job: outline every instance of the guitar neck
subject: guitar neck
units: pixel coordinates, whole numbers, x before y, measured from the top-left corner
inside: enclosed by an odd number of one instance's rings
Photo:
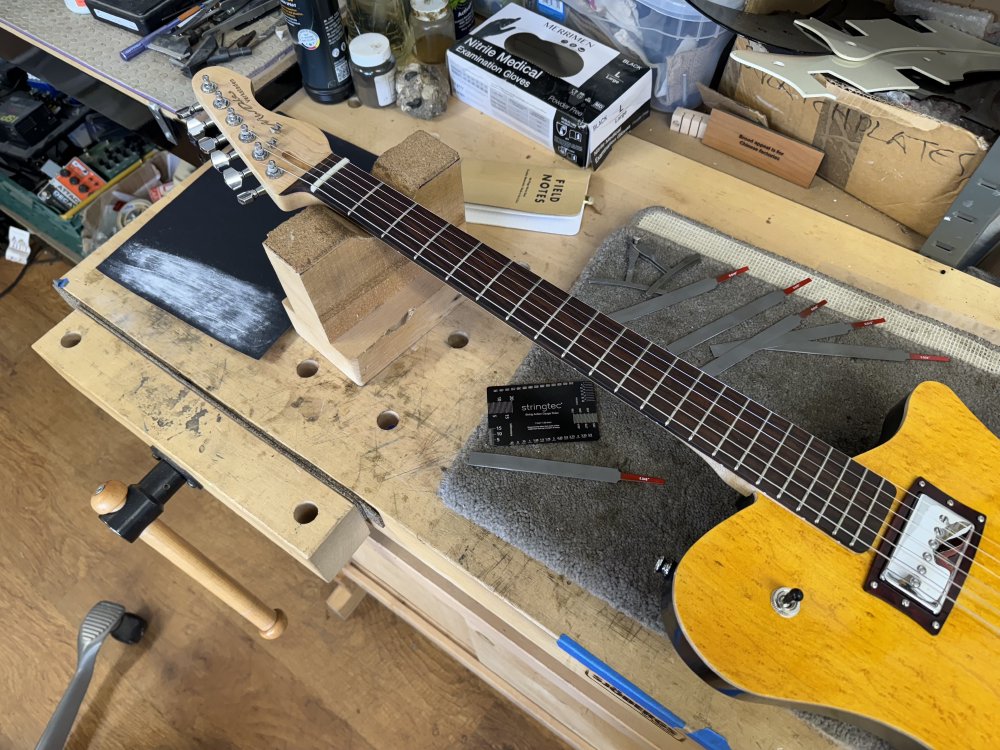
[[[896,495],[893,485],[818,438],[553,285],[343,159],[333,155],[309,171],[297,189],[313,192],[325,205],[354,222],[468,298],[657,423],[701,454],[721,465],[854,552],[869,550]]]

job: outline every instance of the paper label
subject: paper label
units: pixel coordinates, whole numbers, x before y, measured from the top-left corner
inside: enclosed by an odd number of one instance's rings
[[[11,226],[8,233],[8,246],[5,255],[6,259],[13,262],[22,264],[27,264],[30,254],[30,239],[31,235],[29,231],[17,227]]]
[[[396,97],[395,80],[395,67],[388,73],[374,78],[374,83],[379,106],[387,106],[395,102]]]

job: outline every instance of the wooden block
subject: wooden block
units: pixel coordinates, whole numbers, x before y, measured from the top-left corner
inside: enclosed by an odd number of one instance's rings
[[[298,334],[355,382],[361,386],[408,349],[450,310],[460,297],[435,278],[359,228],[322,207],[310,207],[290,219],[269,234],[264,247],[286,294],[285,307]],[[374,175],[457,226],[465,223],[459,154],[427,133],[417,131],[397,146],[386,151],[375,164]]]
[[[809,187],[824,156],[823,152],[815,148],[715,108],[712,113],[703,138],[704,144],[803,187]]]
[[[350,617],[357,607],[366,598],[366,592],[359,586],[346,578],[342,575],[338,575],[335,581],[335,587],[326,600],[328,608],[341,619],[345,620]]]

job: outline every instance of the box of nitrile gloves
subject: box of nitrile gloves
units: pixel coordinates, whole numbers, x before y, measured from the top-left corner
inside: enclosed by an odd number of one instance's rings
[[[455,95],[461,100],[550,148],[579,166],[598,166],[615,142],[649,115],[653,73],[643,63],[513,3],[504,7],[448,51],[447,61]]]

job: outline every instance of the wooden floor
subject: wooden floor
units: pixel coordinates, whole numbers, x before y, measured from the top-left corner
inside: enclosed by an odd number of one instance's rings
[[[33,748],[74,667],[76,635],[81,618],[100,598],[116,601],[149,618],[150,630],[142,644],[127,647],[109,639],[101,652],[95,677],[68,747],[75,748],[212,748],[307,748],[419,750],[423,748],[494,748],[506,750],[564,747],[554,737],[436,649],[388,611],[368,598],[346,623],[327,614],[325,598],[331,587],[308,573],[206,494],[184,489],[168,505],[164,519],[272,604],[287,611],[291,625],[277,642],[262,642],[246,625],[141,544],[129,545],[99,524],[87,503],[91,490],[108,477],[135,482],[153,463],[146,447],[64,382],[31,351],[30,345],[69,311],[50,286],[67,267],[61,263],[32,266],[15,292],[0,300],[0,593],[0,748]],[[6,286],[19,268],[0,258],[0,289]]]

